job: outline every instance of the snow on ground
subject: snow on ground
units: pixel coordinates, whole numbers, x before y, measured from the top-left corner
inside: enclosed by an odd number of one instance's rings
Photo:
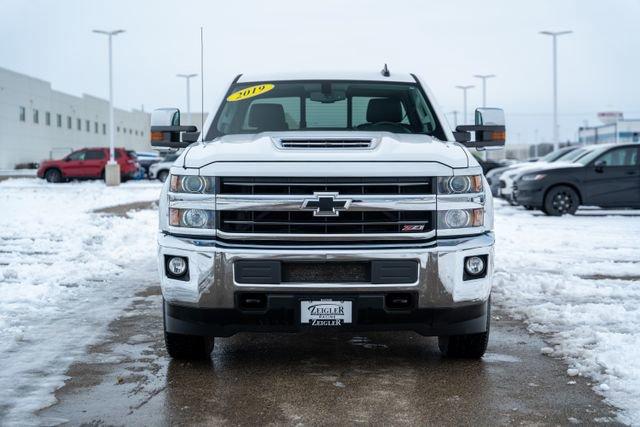
[[[592,379],[595,391],[603,395],[609,403],[622,409],[618,421],[640,426],[640,211],[623,210],[612,212],[584,209],[579,211],[577,216],[547,217],[540,213],[512,207],[496,201],[496,272],[493,301],[527,323],[530,331],[544,334],[550,348],[541,349],[542,353],[564,358],[568,364],[567,376],[582,375]]]
[[[53,392],[64,383],[66,370],[73,361],[81,356],[89,344],[97,340],[108,324],[130,301],[135,292],[156,279],[155,250],[156,212],[150,210],[134,212],[127,217],[102,215],[90,212],[97,208],[139,201],[157,201],[161,184],[149,182],[131,182],[116,188],[108,188],[101,182],[50,184],[34,179],[15,179],[0,182],[0,338],[0,424],[22,425],[36,422],[32,415],[34,411],[54,402]]]

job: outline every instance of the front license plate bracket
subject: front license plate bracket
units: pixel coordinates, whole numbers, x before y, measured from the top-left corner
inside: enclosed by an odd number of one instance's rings
[[[324,298],[309,300],[300,300],[300,321],[302,325],[318,327],[335,327],[353,323],[353,301],[345,299]]]

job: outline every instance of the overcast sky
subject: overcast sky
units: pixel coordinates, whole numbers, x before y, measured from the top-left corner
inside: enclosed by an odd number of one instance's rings
[[[580,1],[402,1],[319,1],[315,0],[225,1],[72,1],[0,0],[0,66],[52,82],[53,89],[78,95],[84,93],[108,98],[107,37],[91,33],[92,29],[126,29],[114,39],[114,67],[115,105],[122,108],[177,106],[183,109],[186,103],[184,81],[175,77],[176,73],[199,73],[200,25],[205,28],[205,111],[215,108],[216,97],[238,73],[256,71],[327,70],[379,70],[386,61],[391,71],[409,71],[424,76],[445,111],[462,110],[462,94],[455,85],[476,84],[469,94],[469,112],[481,104],[481,86],[473,74],[497,74],[496,78],[488,81],[488,105],[505,108],[512,143],[551,139],[552,131],[552,38],[537,34],[541,30],[571,30],[575,33],[559,38],[559,94],[560,134],[562,139],[575,138],[577,127],[587,121],[594,126],[598,110],[621,110],[627,118],[640,118],[640,0]],[[200,110],[200,80],[192,83],[192,111]]]

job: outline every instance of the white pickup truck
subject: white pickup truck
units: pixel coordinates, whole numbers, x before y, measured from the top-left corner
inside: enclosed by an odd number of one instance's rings
[[[216,337],[226,337],[241,332],[296,332],[304,330],[405,330],[439,338],[439,347],[446,356],[480,358],[488,345],[493,262],[493,209],[491,193],[480,167],[468,149],[501,148],[505,142],[504,113],[498,109],[476,109],[475,125],[459,126],[453,133],[428,88],[415,75],[390,73],[386,67],[381,73],[266,75],[237,75],[201,133],[193,126],[180,126],[180,111],[170,108],[155,110],[151,122],[152,146],[185,150],[172,166],[162,191],[159,208],[158,258],[164,305],[165,340],[168,353],[175,358],[209,358]]]

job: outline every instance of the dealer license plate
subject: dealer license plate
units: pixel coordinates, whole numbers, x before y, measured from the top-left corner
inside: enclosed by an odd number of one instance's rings
[[[319,300],[305,300],[301,301],[301,323],[313,326],[339,326],[352,323],[352,301],[348,301],[325,299]]]

